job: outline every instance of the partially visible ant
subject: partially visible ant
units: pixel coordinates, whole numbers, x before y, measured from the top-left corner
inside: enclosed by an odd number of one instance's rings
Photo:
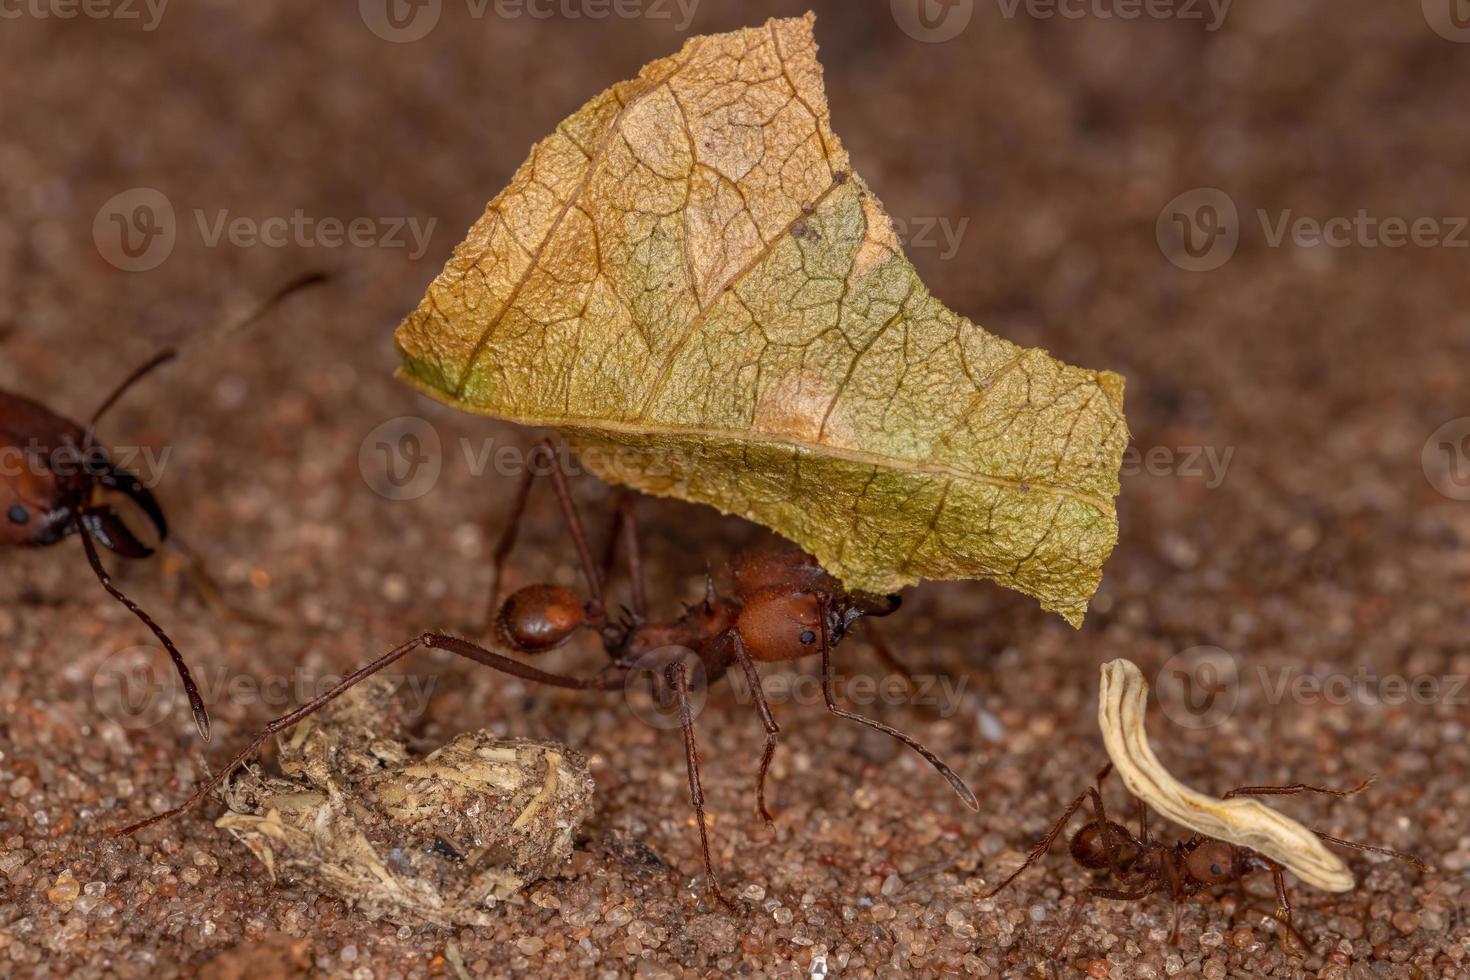
[[[663,708],[676,708],[684,741],[690,797],[697,819],[702,857],[711,894],[728,909],[736,909],[720,890],[711,855],[691,697],[691,663],[702,669],[705,684],[714,684],[737,664],[746,677],[767,738],[756,781],[756,811],[763,820],[773,820],[765,801],[765,781],[781,732],[764,696],[756,663],[786,662],[819,655],[824,701],[829,712],[897,738],[929,762],[972,810],[979,810],[975,795],[953,770],[915,739],[893,728],[839,707],[834,693],[830,651],[860,618],[888,616],[899,607],[899,597],[847,591],[812,558],[799,552],[743,555],[729,565],[735,595],[721,595],[708,576],[705,596],[673,621],[650,621],[631,496],[625,496],[616,510],[602,567],[595,562],[583,526],[550,442],[543,441],[528,455],[526,471],[492,561],[493,635],[499,644],[522,656],[535,656],[560,647],[582,629],[596,635],[610,662],[596,675],[584,678],[549,673],[463,639],[435,632],[420,635],[352,673],[322,695],[270,723],[180,806],[115,831],[125,835],[182,813],[200,802],[269,737],[291,727],[368,677],[421,647],[444,650],[517,678],[566,689],[620,691],[646,671],[652,694]],[[536,476],[548,474],[578,556],[588,598],[553,584],[527,585],[498,604],[498,584]],[[617,621],[608,616],[604,586],[620,543],[625,551],[633,606]]]
[[[1294,924],[1282,865],[1250,849],[1220,839],[1197,835],[1171,845],[1155,839],[1150,833],[1147,807],[1136,796],[1138,834],[1108,817],[1101,792],[1102,784],[1113,769],[1111,762],[1096,775],[1095,785],[1074,799],[1051,829],[1035,846],[1021,866],[986,896],[991,897],[1003,890],[1045,855],[1080,808],[1090,800],[1093,818],[1071,837],[1069,847],[1074,862],[1112,882],[1086,887],[1050,957],[1056,962],[1088,901],[1093,898],[1138,902],[1156,893],[1165,892],[1174,904],[1170,944],[1178,943],[1183,902],[1208,888],[1234,883],[1245,898],[1243,878],[1261,870],[1272,874],[1277,904],[1275,917],[1305,949],[1311,946]],[[1240,796],[1284,796],[1310,792],[1344,799],[1365,790],[1376,777],[1370,777],[1351,789],[1340,790],[1304,784],[1241,786],[1225,794],[1224,799]],[[1357,843],[1314,831],[1322,841],[1344,847],[1389,856],[1427,872],[1430,867],[1414,856],[1383,847]]]
[[[208,742],[211,722],[185,660],[166,632],[137,604],[116,587],[101,560],[97,544],[126,559],[144,559],[155,552],[142,542],[104,499],[108,493],[122,494],[142,510],[160,543],[168,538],[168,523],[155,496],[136,475],[113,463],[107,450],[97,443],[96,428],[105,414],[137,383],[179,355],[178,347],[160,351],[128,375],[100,404],[84,427],[22,395],[0,390],[0,454],[14,462],[0,476],[0,547],[41,548],[54,545],[77,533],[91,568],[106,592],[133,613],[161,641],[182,681],[200,737]],[[253,322],[290,293],[325,280],[324,273],[312,273],[290,282],[235,328]]]

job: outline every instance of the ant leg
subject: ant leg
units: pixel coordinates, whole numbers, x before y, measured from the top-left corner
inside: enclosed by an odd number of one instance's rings
[[[1060,977],[1060,970],[1057,966],[1061,958],[1064,949],[1081,916],[1084,909],[1090,901],[1092,895],[1090,889],[1084,891],[1077,899],[1072,913],[1060,937],[1049,958],[1055,973]]]
[[[738,911],[737,907],[722,895],[714,868],[710,849],[705,804],[699,768],[699,758],[693,722],[693,714],[689,699],[687,668],[683,663],[676,663],[669,668],[678,705],[685,746],[691,802],[695,810],[700,837],[703,860],[710,889],[715,898],[730,911]]]
[[[756,667],[738,633],[732,630],[728,633],[735,656],[742,668],[766,733],[767,739],[758,774],[756,790],[758,813],[765,822],[773,824],[774,820],[766,805],[764,791],[766,778],[778,741],[780,728],[775,720],[764,695],[761,679]]]
[[[971,810],[979,811],[978,802],[973,793],[958,775],[936,755],[910,736],[880,722],[843,709],[836,704],[831,667],[831,646],[827,636],[825,609],[820,617],[821,633],[821,679],[824,699],[827,709],[836,716],[862,724],[902,741],[926,760],[947,780],[961,799]]]
[[[147,627],[163,645],[170,657],[183,685],[200,737],[207,742],[210,738],[210,720],[198,688],[182,655],[165,631],[140,607],[113,584],[112,579],[102,562],[91,531],[84,520],[80,535],[88,561],[101,585],[114,599],[125,607]]]
[[[1061,834],[1066,825],[1087,799],[1091,789],[1075,798],[1048,832],[1033,848],[1024,863],[1003,882],[987,894],[986,898],[993,897],[1009,885],[1032,865],[1043,857]]]
[[[326,692],[286,714],[267,723],[225,767],[217,771],[183,803],[172,809],[109,832],[109,836],[124,836],[184,813],[200,802],[253,754],[266,739],[294,725],[338,698],[348,690],[419,648],[443,649],[509,675],[533,682],[566,689],[583,690],[609,690],[620,686],[625,682],[626,672],[610,670],[591,678],[578,678],[546,672],[480,647],[468,641],[438,633],[424,633],[349,674]]]
[[[1426,873],[1433,870],[1430,865],[1413,855],[1385,847],[1365,844],[1344,839],[1329,835],[1320,831],[1313,831],[1316,835],[1325,842],[1362,851],[1385,855],[1411,864],[1421,871]]]
[[[647,619],[647,603],[634,506],[635,498],[631,492],[625,490],[619,497],[608,539],[602,567],[602,576],[604,583],[610,577],[620,538],[626,553],[634,614],[641,622]]]
[[[1354,787],[1344,790],[1315,786],[1303,783],[1284,785],[1245,786],[1235,788],[1224,794],[1225,799],[1242,796],[1294,795],[1305,792],[1315,793],[1340,798],[1345,798],[1363,791],[1376,780],[1376,773],[1368,777]]]
[[[517,539],[521,521],[528,503],[530,490],[536,474],[529,464],[538,451],[534,448],[528,456],[526,470],[521,476],[509,517],[501,530],[491,561],[491,581],[484,628],[479,632],[487,633],[494,622],[499,608],[500,588],[505,562]]]
[[[605,618],[602,590],[602,576],[593,561],[584,526],[577,511],[564,474],[556,463],[555,450],[550,439],[542,439],[526,457],[526,467],[512,507],[511,518],[502,532],[492,559],[491,604],[488,613],[486,629],[493,623],[497,610],[503,565],[518,536],[519,526],[528,502],[529,492],[544,458],[545,474],[550,477],[558,503],[577,550],[591,605]]]

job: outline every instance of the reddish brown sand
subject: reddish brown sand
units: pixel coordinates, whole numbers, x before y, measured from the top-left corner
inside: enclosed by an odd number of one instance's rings
[[[1260,217],[1432,217],[1446,236],[1470,209],[1464,105],[1470,50],[1431,31],[1416,2],[1239,3],[1217,33],[1197,21],[1005,18],[987,1],[955,40],[925,45],[898,31],[885,2],[815,3],[834,123],[871,186],[907,229],[915,262],[940,298],[999,334],[1128,377],[1128,414],[1140,453],[1123,484],[1120,544],[1082,632],[987,583],[931,584],[910,592],[888,635],[914,670],[964,683],[953,709],[869,705],[953,762],[983,802],[971,815],[922,761],[883,736],[828,717],[807,686],[777,709],[785,735],[773,772],[779,821],[768,830],[753,817],[752,779],[763,738],[753,711],[722,688],[698,718],[716,854],[726,887],[751,906],[735,917],[705,900],[678,735],[639,722],[620,699],[544,690],[424,654],[404,667],[435,686],[419,748],[469,729],[560,740],[589,753],[599,795],[569,868],[495,911],[493,927],[447,931],[370,921],[337,899],[279,880],[212,823],[218,804],[127,841],[100,832],[178,801],[203,770],[186,711],[137,726],[117,706],[114,655],[148,636],[91,581],[75,540],[44,553],[5,555],[0,582],[0,972],[21,976],[610,975],[1039,975],[1087,879],[1061,848],[998,898],[985,897],[1103,761],[1093,713],[1098,664],[1125,655],[1154,675],[1172,656],[1205,644],[1233,652],[1241,666],[1237,708],[1218,727],[1183,728],[1161,711],[1149,720],[1165,762],[1199,787],[1304,779],[1343,785],[1376,771],[1379,783],[1353,801],[1285,800],[1282,806],[1325,830],[1422,854],[1438,874],[1357,855],[1355,893],[1293,892],[1310,951],[1288,948],[1269,921],[1270,879],[1252,879],[1250,908],[1225,891],[1190,903],[1172,945],[1168,901],[1092,904],[1059,963],[1065,976],[1470,976],[1470,687],[1470,506],[1432,488],[1420,459],[1440,425],[1470,414],[1470,279],[1465,248],[1272,245]],[[468,18],[458,2],[424,41],[390,45],[365,28],[354,4],[257,3],[170,5],[156,31],[135,21],[23,16],[0,27],[0,382],[82,415],[129,366],[311,265],[338,268],[336,284],[294,302],[255,334],[201,349],[127,402],[105,426],[111,443],[172,450],[160,492],[180,535],[204,555],[230,601],[274,623],[225,622],[151,562],[127,567],[121,580],[167,624],[212,692],[215,761],[297,697],[288,687],[347,669],[419,630],[473,622],[487,584],[488,533],[505,513],[513,480],[470,468],[459,443],[527,446],[530,434],[427,405],[394,381],[390,331],[533,142],[597,91],[682,43],[670,19]],[[762,535],[698,507],[642,500],[652,592],[661,611],[700,594],[702,570]],[[293,215],[438,220],[421,259],[400,248],[210,247],[199,221]],[[1185,272],[1164,258],[1155,221],[1171,198],[1202,185],[1230,193],[1245,224],[1237,254],[1214,272]],[[377,424],[407,414],[430,420],[446,450],[437,488],[411,503],[382,499],[359,473],[359,448]],[[178,215],[174,253],[150,272],[119,272],[93,245],[94,215],[111,196],[140,185],[163,191]],[[513,577],[576,583],[571,551],[545,498],[527,522]],[[718,31],[804,10],[802,2],[702,3],[691,31]],[[1352,681],[1349,703],[1276,691],[1287,671]],[[882,676],[871,650],[855,639],[839,649],[844,672]],[[575,487],[599,529],[610,495],[587,478]],[[1231,456],[1221,479],[1194,464],[1195,446]],[[1389,676],[1438,685],[1424,697],[1395,700]],[[549,657],[561,669],[594,670],[592,650]]]

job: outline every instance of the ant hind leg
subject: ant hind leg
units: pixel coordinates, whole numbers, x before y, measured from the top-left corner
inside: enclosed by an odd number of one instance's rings
[[[710,889],[715,898],[730,911],[738,911],[737,906],[725,897],[720,889],[711,854],[704,797],[700,775],[698,750],[693,722],[693,712],[690,704],[687,668],[683,663],[676,663],[669,668],[672,685],[678,703],[685,747],[691,803],[695,810],[700,838],[703,861]]]

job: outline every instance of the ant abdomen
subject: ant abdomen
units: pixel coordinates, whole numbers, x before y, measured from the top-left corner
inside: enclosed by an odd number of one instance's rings
[[[1131,863],[1138,856],[1138,849],[1127,829],[1114,822],[1103,823],[1095,821],[1084,826],[1072,837],[1069,847],[1074,860],[1080,865],[1091,870],[1100,870]]]
[[[576,594],[562,587],[544,584],[525,586],[508,597],[497,615],[497,629],[502,640],[521,653],[536,654],[551,650],[565,643],[576,630],[586,623],[585,605]]]

